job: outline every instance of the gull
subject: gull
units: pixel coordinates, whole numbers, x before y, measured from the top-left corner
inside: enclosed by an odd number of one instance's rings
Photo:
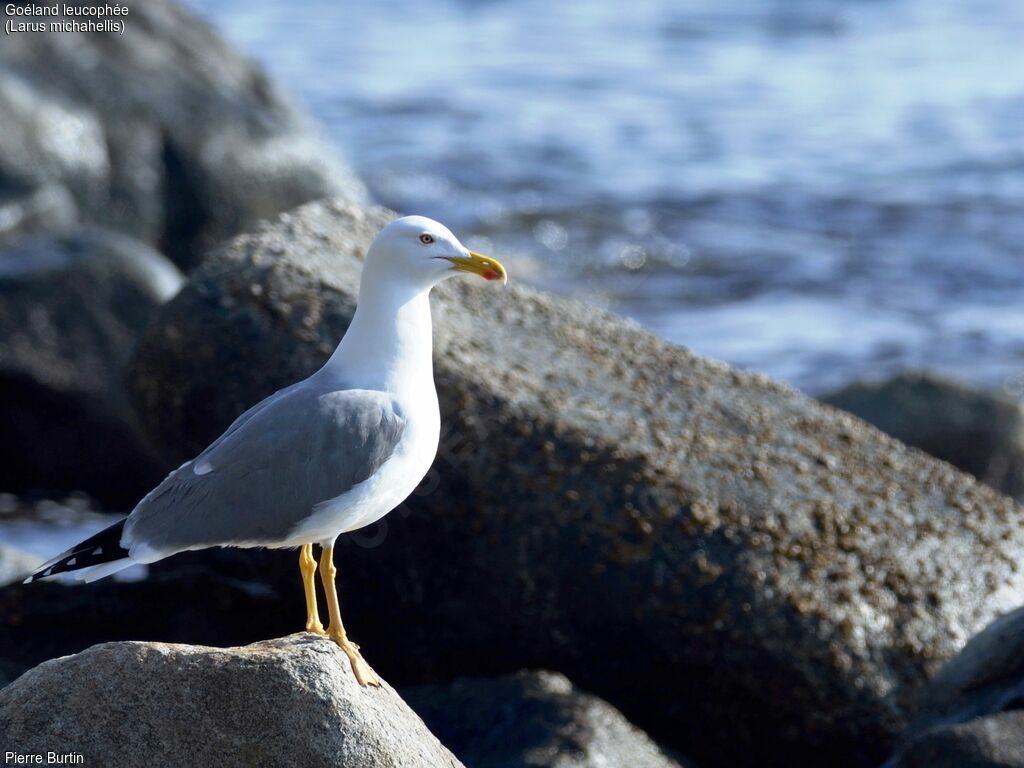
[[[316,373],[271,395],[242,414],[207,449],[169,475],[140,502],[126,518],[45,563],[25,582],[66,572],[90,582],[137,563],[153,563],[180,552],[215,547],[297,548],[307,613],[306,630],[332,638],[345,653],[361,686],[380,684],[343,627],[335,583],[334,544],[339,535],[374,523],[395,508],[414,490],[431,465],[439,444],[440,416],[432,366],[432,328],[428,293],[440,282],[461,272],[507,283],[505,268],[497,261],[466,249],[446,227],[423,216],[400,217],[382,229],[370,246],[363,264],[356,313],[334,353]],[[315,588],[314,543],[323,549],[318,563],[330,618],[326,630],[320,621]]]

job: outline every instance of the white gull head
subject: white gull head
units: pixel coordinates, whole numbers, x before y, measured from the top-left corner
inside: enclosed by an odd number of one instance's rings
[[[386,282],[397,290],[411,289],[413,294],[428,290],[438,283],[461,272],[474,274],[489,280],[507,281],[505,269],[498,261],[469,250],[463,246],[449,229],[434,220],[420,216],[406,216],[392,222],[382,229],[371,245],[366,256],[361,285],[361,294],[369,287],[368,283]]]
[[[361,278],[357,309],[347,332],[322,371],[323,375],[332,376],[350,386],[406,394],[411,391],[434,391],[431,360],[432,336],[428,294],[437,283],[460,273],[468,273],[490,280],[507,282],[505,269],[498,261],[469,250],[442,224],[422,216],[408,216],[393,221],[381,230],[367,251]]]

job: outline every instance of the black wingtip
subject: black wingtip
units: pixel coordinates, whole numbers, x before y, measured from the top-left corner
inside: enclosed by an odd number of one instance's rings
[[[125,524],[126,518],[106,528],[42,565],[39,569],[22,582],[27,585],[40,579],[97,565],[129,557],[129,551],[121,546],[120,542]]]

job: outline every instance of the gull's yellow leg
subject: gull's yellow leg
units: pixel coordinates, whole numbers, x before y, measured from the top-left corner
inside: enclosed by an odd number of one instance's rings
[[[341,620],[340,609],[335,582],[336,570],[333,561],[333,547],[323,547],[320,563],[321,578],[325,592],[329,614],[328,636],[335,641],[348,657],[357,680],[361,686],[380,686],[379,680],[359,653],[358,646],[351,642],[348,638]]]
[[[317,563],[313,555],[312,544],[307,544],[302,546],[300,550],[299,563],[300,571],[302,576],[307,612],[306,630],[321,635],[327,634],[319,618],[314,576],[317,567]]]

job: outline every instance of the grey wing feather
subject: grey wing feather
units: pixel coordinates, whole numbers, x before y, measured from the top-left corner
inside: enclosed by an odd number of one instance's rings
[[[291,393],[307,384],[305,380],[279,390],[248,409],[236,418],[227,429],[192,461],[193,466],[199,465],[223,443],[242,427],[258,414],[275,403],[287,398]]]
[[[293,529],[310,515],[315,504],[340,495],[371,476],[393,455],[407,422],[387,393],[367,390],[324,390],[303,382],[268,398],[242,415],[223,435],[193,461],[171,474],[134,509],[127,522],[124,540],[130,544],[142,543],[160,552],[225,544],[274,544],[285,540]]]

